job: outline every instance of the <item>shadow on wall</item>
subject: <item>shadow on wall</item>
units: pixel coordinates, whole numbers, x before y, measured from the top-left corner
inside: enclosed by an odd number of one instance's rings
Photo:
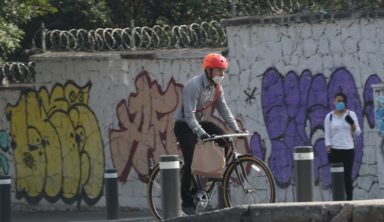
[[[116,113],[119,123],[119,129],[110,129],[110,146],[113,163],[118,172],[120,181],[126,182],[133,168],[142,182],[146,182],[149,171],[158,159],[161,154],[177,154],[182,157],[181,152],[177,145],[173,130],[174,124],[174,114],[180,102],[180,96],[183,86],[177,82],[172,78],[164,91],[157,81],[151,79],[149,74],[145,71],[137,75],[135,82],[136,91],[130,94],[127,101],[123,99],[117,106]],[[213,114],[209,108],[206,112],[211,112],[210,119],[222,128],[228,130],[222,121]],[[236,141],[242,144],[243,150],[240,150],[241,153],[250,153],[249,145],[246,139]]]
[[[56,84],[50,94],[44,86],[37,91],[30,90],[21,93],[19,100],[15,105],[8,104],[6,108],[6,115],[11,125],[11,144],[16,172],[16,197],[21,200],[24,196],[29,203],[38,203],[43,197],[51,202],[55,202],[61,198],[67,204],[83,200],[88,204],[95,204],[101,196],[103,187],[104,161],[104,152],[100,129],[94,113],[88,106],[89,93],[91,86],[90,82],[81,88],[72,81],[68,81],[65,85]]]
[[[294,176],[293,167],[293,159],[292,155],[294,146],[307,145],[313,145],[315,154],[315,174],[317,183],[321,182],[325,186],[330,185],[331,180],[329,170],[328,160],[324,142],[323,129],[323,125],[325,116],[330,110],[334,109],[333,104],[334,95],[338,92],[344,92],[348,98],[348,106],[351,110],[355,111],[359,119],[359,123],[363,131],[365,116],[370,128],[374,128],[373,97],[372,84],[381,82],[380,78],[376,75],[372,75],[366,80],[362,97],[363,103],[360,101],[360,97],[353,77],[349,71],[345,68],[336,69],[332,74],[328,82],[323,74],[312,75],[311,70],[305,70],[299,75],[292,71],[288,72],[284,77],[280,72],[274,68],[270,68],[263,74],[262,89],[262,109],[266,127],[272,147],[271,154],[268,159],[268,164],[272,171],[276,180],[280,187],[287,187],[290,183],[290,179]],[[363,135],[356,138],[356,142],[355,157],[353,169],[353,179],[357,178],[363,155],[363,150],[364,140]],[[264,151],[260,144],[258,136],[254,136],[251,141],[251,148],[253,153],[257,155],[262,155]]]

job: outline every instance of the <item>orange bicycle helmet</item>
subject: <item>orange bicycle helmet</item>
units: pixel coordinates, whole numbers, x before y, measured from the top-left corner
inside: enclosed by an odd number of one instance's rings
[[[227,59],[223,56],[219,54],[215,53],[211,53],[206,56],[205,56],[203,65],[204,69],[211,68],[220,68],[227,69],[228,67],[228,63]]]

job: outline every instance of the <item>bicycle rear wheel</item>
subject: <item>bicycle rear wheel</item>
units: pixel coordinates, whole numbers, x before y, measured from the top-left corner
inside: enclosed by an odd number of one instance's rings
[[[272,173],[263,161],[251,156],[240,156],[237,161],[230,164],[224,175],[224,198],[226,206],[229,207],[246,204],[271,203],[275,202],[275,182]]]
[[[161,190],[160,177],[160,173],[159,164],[156,164],[153,168],[148,179],[147,188],[147,202],[150,210],[153,216],[158,220],[162,220],[162,216],[161,197]]]

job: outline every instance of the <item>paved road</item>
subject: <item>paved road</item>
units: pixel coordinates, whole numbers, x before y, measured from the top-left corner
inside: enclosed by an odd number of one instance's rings
[[[100,210],[101,211],[84,211],[78,212],[80,211],[54,212],[14,212],[12,216],[12,222],[69,222],[88,221],[86,222],[95,221],[106,221],[106,215],[104,211]],[[148,211],[122,211],[118,214],[120,219],[115,221],[153,221],[153,220]]]

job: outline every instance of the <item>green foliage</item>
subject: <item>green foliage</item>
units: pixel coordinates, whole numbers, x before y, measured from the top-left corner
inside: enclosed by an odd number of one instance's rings
[[[25,53],[20,48],[30,48],[33,36],[40,27],[41,22],[45,22],[47,29],[63,29],[80,28],[89,29],[106,26],[111,26],[110,11],[105,0],[18,0],[0,0],[0,62],[10,59],[14,59],[19,60],[26,57]],[[25,40],[23,34],[26,33]]]
[[[11,23],[6,23],[0,16],[0,63],[4,62],[8,55],[12,53],[20,46],[20,42],[23,35],[23,32],[15,25]]]
[[[102,27],[152,26],[158,24],[177,25],[199,23],[206,21],[219,20],[231,17],[231,2],[235,2],[237,15],[263,15],[277,13],[308,12],[316,12],[357,9],[367,9],[384,7],[384,0],[136,0],[135,0],[0,0],[0,62],[11,58],[19,61],[23,56],[26,60],[26,55],[21,49],[30,49],[33,37],[43,21],[48,29],[94,29]]]
[[[46,14],[46,13],[56,11],[49,2],[48,0],[0,0],[0,5],[2,6],[0,9],[0,17],[5,20],[16,25],[20,25],[25,23],[35,17]]]
[[[181,25],[182,24],[201,23],[203,21],[219,20],[230,16],[230,6],[228,0],[186,0],[182,1],[178,0],[163,0],[159,1],[155,0],[108,0],[108,4],[112,11],[112,21],[115,26],[124,27],[130,26],[132,19],[135,26],[152,26],[156,24]]]
[[[0,62],[6,60],[10,54],[14,52],[20,47],[20,43],[23,37],[24,33],[19,26],[24,24],[33,18],[50,12],[54,12],[54,8],[49,4],[48,0],[0,0],[0,5],[3,7],[0,7]]]
[[[110,15],[111,13],[107,5],[105,0],[64,0],[66,1],[58,0],[50,0],[50,2],[54,7],[58,9],[58,12],[41,18],[38,20],[44,21],[48,29],[70,29],[75,28],[92,29],[100,27],[105,27],[111,25]]]

